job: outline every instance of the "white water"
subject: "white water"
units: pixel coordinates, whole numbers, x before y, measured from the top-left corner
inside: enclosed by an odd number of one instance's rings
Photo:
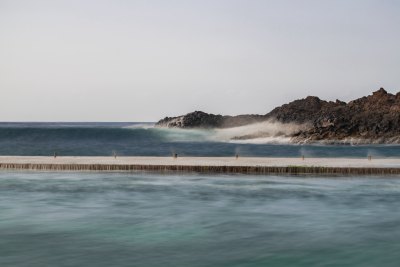
[[[210,141],[225,142],[238,143],[261,144],[276,143],[283,144],[291,142],[291,135],[301,130],[306,129],[307,125],[291,124],[285,124],[277,122],[268,121],[264,122],[258,123],[243,126],[228,128],[204,129],[190,129],[168,128],[159,128],[169,141],[180,141],[184,142],[191,141],[193,142],[198,141]]]
[[[302,125],[290,123],[286,124],[272,121],[267,121],[243,126],[216,130],[215,136],[217,140],[222,141],[226,141],[240,143],[290,143],[292,135],[298,131],[306,129],[308,127],[306,125]]]

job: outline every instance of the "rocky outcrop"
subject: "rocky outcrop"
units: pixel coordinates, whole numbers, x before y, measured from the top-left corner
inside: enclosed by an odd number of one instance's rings
[[[156,123],[156,127],[179,128],[228,128],[246,125],[258,122],[265,120],[265,116],[259,115],[246,115],[230,116],[226,116],[211,114],[200,111],[196,111],[188,114],[176,117],[166,117],[158,122]]]
[[[347,142],[347,141],[365,143],[400,143],[400,92],[395,95],[388,93],[382,88],[371,95],[354,100],[347,103],[337,100],[335,102],[322,100],[315,96],[311,96],[285,104],[264,115],[252,115],[226,116],[210,114],[198,111],[182,116],[171,118],[166,118],[158,122],[155,126],[162,127],[199,128],[227,128],[241,126],[265,121],[276,122],[283,124],[288,124],[307,125],[307,127],[299,127],[298,131],[293,133],[291,137],[294,142],[312,142],[319,141],[334,142],[338,141]]]
[[[347,104],[338,100],[335,102],[330,102],[322,100],[317,97],[313,96],[308,96],[308,97],[288,103],[274,109],[269,113],[264,116],[269,119],[276,120],[283,123],[296,123],[300,124],[307,123],[312,123],[318,119],[322,111],[329,111],[339,107]]]
[[[388,93],[382,88],[368,96],[352,101],[347,104],[343,104],[327,109],[322,109],[317,113],[313,122],[313,127],[307,131],[297,133],[295,139],[300,141],[303,140],[309,141],[322,140],[340,140],[353,139],[357,142],[372,143],[400,143],[400,92],[395,95]]]
[[[158,122],[157,121],[156,127],[178,128],[216,128],[221,127],[224,120],[224,116],[220,115],[209,114],[201,111],[194,111],[196,112],[189,113],[185,115],[176,117],[166,117]]]

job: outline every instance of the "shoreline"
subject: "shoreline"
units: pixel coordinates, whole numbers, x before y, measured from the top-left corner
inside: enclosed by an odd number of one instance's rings
[[[356,175],[400,175],[400,158],[379,158],[375,159],[361,158],[280,158],[254,157],[240,157],[237,159],[234,157],[180,157],[176,158],[170,157],[107,157],[97,156],[79,157],[67,156],[63,157],[37,156],[0,156],[0,170],[26,170],[49,171],[144,171],[171,172],[226,173],[259,174],[346,174]]]

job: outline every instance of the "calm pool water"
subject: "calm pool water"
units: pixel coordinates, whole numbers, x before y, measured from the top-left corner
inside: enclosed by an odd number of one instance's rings
[[[131,173],[76,173],[28,172],[0,172],[0,266],[101,266],[141,266],[145,267],[170,266],[217,266],[396,266],[400,265],[400,179],[393,177],[288,177],[237,175],[222,175]]]

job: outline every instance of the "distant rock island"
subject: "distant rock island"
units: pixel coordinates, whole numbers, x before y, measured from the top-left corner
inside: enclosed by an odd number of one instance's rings
[[[322,100],[314,96],[309,96],[303,99],[296,100],[276,108],[264,115],[249,115],[227,116],[210,114],[200,111],[196,111],[179,117],[167,117],[156,123],[156,127],[179,128],[214,128],[218,129],[238,127],[268,123],[275,123],[284,127],[288,125],[297,126],[289,134],[291,141],[297,143],[327,142],[356,143],[400,143],[400,92],[395,95],[389,93],[381,88],[370,95],[346,103],[338,100],[334,102]],[[268,136],[270,134],[261,130],[249,135],[236,136],[232,139],[248,139]]]

